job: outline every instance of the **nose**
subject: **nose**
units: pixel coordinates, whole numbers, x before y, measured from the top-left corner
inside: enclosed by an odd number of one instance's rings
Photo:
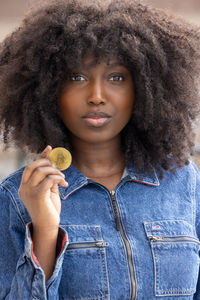
[[[93,104],[95,105],[104,104],[106,103],[105,92],[103,84],[100,80],[94,80],[90,85],[90,91],[88,99],[88,104]]]

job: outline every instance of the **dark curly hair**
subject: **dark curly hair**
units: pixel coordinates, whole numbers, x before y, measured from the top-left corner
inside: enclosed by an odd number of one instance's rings
[[[67,0],[54,2],[39,8],[27,16],[20,27],[3,41],[0,47],[0,122],[5,144],[8,146],[11,140],[18,146],[38,154],[47,144],[71,148],[69,132],[62,122],[59,114],[58,99],[65,84],[73,69],[77,67],[90,49],[97,59],[103,56],[107,60],[114,56],[118,58],[130,71],[133,77],[135,90],[135,103],[131,119],[122,132],[122,144],[127,161],[132,161],[140,172],[151,172],[153,167],[160,171],[164,169],[172,171],[187,164],[194,147],[194,122],[197,118],[199,111],[200,38],[200,32],[199,28],[167,13],[143,4],[136,0],[112,0],[106,1]]]

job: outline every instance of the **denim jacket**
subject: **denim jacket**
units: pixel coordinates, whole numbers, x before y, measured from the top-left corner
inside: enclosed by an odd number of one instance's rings
[[[25,207],[18,194],[18,190],[23,170],[19,170],[4,180],[0,186],[0,254],[0,299],[13,300],[110,300],[183,300],[200,299],[199,261],[200,237],[200,174],[195,165],[191,163],[173,174],[165,171],[163,179],[158,179],[156,172],[151,176],[139,175],[130,165],[127,169],[127,174],[122,178],[115,191],[110,191],[103,186],[89,179],[72,166],[64,172],[69,184],[68,188],[59,187],[62,207],[55,268],[51,278],[45,283],[44,273],[33,251],[33,244],[31,238],[31,219]]]

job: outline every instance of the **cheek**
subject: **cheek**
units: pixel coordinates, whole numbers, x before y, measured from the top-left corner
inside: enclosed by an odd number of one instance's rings
[[[133,107],[135,96],[134,89],[132,84],[130,81],[130,84],[126,84],[122,89],[116,89],[114,92],[115,95],[113,95],[114,97],[117,101],[118,106],[122,108],[120,109],[131,110],[133,109]]]
[[[73,101],[74,98],[69,95],[66,92],[59,100],[59,109],[60,115],[62,119],[64,122],[71,118],[73,118],[73,116],[77,109],[77,105],[76,105],[75,101]]]
[[[62,120],[65,122],[71,114],[69,112],[69,108],[66,102],[65,102],[61,100],[59,104],[59,112]]]
[[[128,97],[121,98],[119,102],[118,109],[119,112],[122,113],[123,113],[124,117],[129,119],[132,113],[134,104],[134,96],[132,97],[126,96]]]

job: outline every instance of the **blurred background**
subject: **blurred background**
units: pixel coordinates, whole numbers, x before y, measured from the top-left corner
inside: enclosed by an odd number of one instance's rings
[[[33,7],[39,3],[39,0],[19,0],[15,1],[11,0],[0,0],[0,41],[1,41],[18,26],[26,13]],[[168,10],[178,15],[183,16],[187,20],[193,23],[200,25],[200,0],[141,0],[141,2],[147,3],[159,8],[163,8]],[[23,153],[18,148],[18,150],[13,147],[8,150],[3,150],[2,138],[0,136],[0,181],[9,174],[17,169],[23,165],[27,163],[30,158],[24,157]],[[197,135],[196,144],[196,151],[195,155],[192,159],[196,162],[200,169],[200,129]]]

